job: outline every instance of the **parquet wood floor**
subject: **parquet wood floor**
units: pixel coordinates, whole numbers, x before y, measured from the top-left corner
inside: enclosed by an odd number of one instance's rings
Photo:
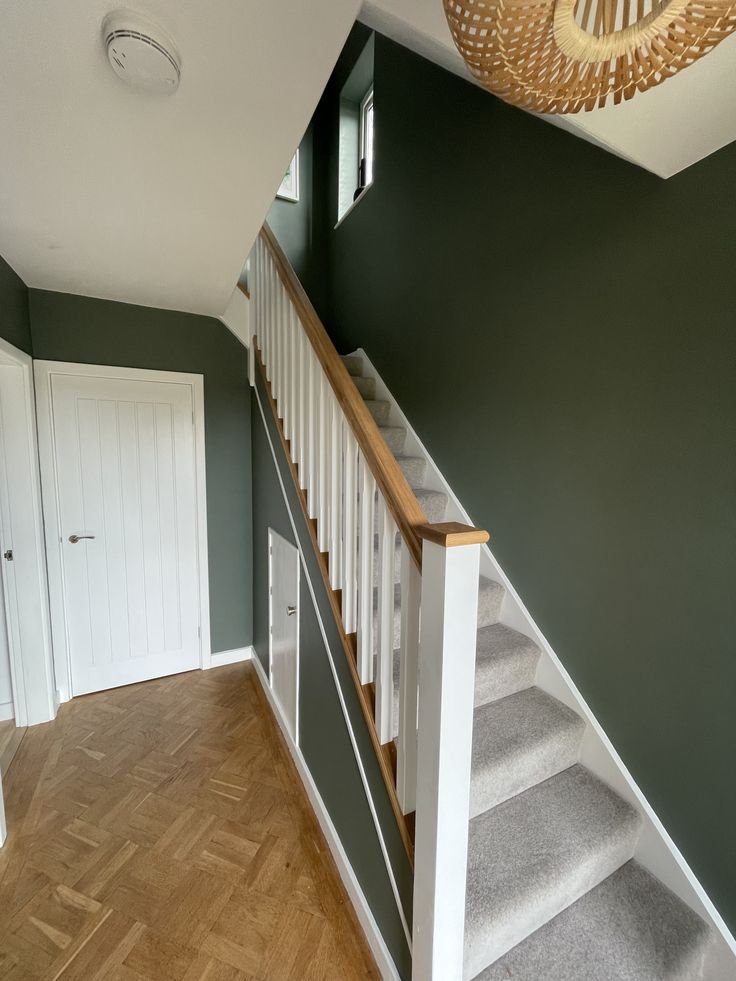
[[[55,722],[28,729],[4,781],[9,838],[0,852],[0,981],[262,981],[333,981],[379,977],[299,779],[251,666],[247,663],[167,678],[76,699],[62,706]]]

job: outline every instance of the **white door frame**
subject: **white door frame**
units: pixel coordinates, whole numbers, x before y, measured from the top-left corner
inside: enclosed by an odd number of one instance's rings
[[[6,569],[3,578],[3,600],[6,612],[15,720],[18,727],[51,721],[55,716],[57,707],[49,612],[44,529],[37,443],[32,358],[0,337],[0,363],[3,367],[2,393],[7,399],[0,398],[1,425],[3,437],[0,441],[0,464],[5,478],[0,487],[0,523],[4,512],[6,517],[1,533],[3,550],[12,549],[14,553],[12,566],[2,557]]]
[[[197,529],[196,531],[200,621],[200,666],[204,669],[211,667],[206,496],[204,413],[204,384],[202,375],[158,370],[38,360],[33,362],[35,376],[38,419],[38,435],[48,567],[50,607],[56,681],[59,702],[66,702],[72,697],[71,680],[71,652],[69,648],[63,573],[57,474],[55,465],[53,415],[51,384],[53,375],[72,375],[189,385],[192,390],[195,460]]]

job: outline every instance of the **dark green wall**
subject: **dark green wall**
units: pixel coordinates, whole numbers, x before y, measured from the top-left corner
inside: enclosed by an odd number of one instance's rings
[[[30,303],[34,356],[39,359],[115,365],[196,373],[204,375],[207,505],[211,638],[213,652],[235,649],[252,644],[252,595],[250,401],[247,379],[247,352],[222,323],[212,318],[32,289]]]
[[[376,179],[359,205],[335,231],[337,91],[350,65],[344,58],[315,116],[315,241],[319,244],[324,286],[313,298],[341,352],[363,346],[474,520],[491,531],[493,550],[679,847],[732,927],[736,925],[736,782],[733,777],[736,742],[736,243],[736,143],[666,182],[505,104],[379,36],[375,53]]]
[[[24,283],[7,263],[0,256],[0,336],[25,352],[31,354],[31,336],[29,314],[28,291]]]
[[[310,268],[313,253],[311,237],[312,221],[312,166],[313,150],[312,129],[310,125],[299,146],[299,200],[296,202],[275,198],[267,216],[268,223],[288,253],[291,261],[302,282],[308,282],[310,278]]]
[[[252,410],[254,569],[254,649],[267,673],[269,657],[269,606],[268,528],[300,547],[303,556],[299,600],[299,746],[384,939],[402,978],[410,978],[412,962],[338,695],[338,685],[353,731],[408,922],[411,918],[413,878],[358,699],[309,534],[260,376]],[[288,515],[291,510],[297,532],[296,538]],[[277,452],[275,464],[268,437]],[[259,408],[258,398],[264,407],[265,424]],[[288,498],[288,511],[278,475]],[[314,601],[308,585],[307,575],[314,589]],[[332,673],[330,654],[337,676]]]

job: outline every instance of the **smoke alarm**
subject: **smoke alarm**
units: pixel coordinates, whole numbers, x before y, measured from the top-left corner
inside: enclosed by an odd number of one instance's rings
[[[180,77],[180,58],[171,39],[160,29],[138,15],[121,11],[108,16],[103,23],[103,38],[110,65],[117,76],[135,88],[154,94],[171,94],[178,88]]]

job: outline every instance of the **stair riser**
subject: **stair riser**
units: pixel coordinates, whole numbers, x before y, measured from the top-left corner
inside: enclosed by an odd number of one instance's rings
[[[368,400],[364,398],[364,401],[376,423],[380,426],[384,426],[389,423],[390,409],[390,403],[383,401]]]
[[[470,806],[470,818],[475,817],[535,785],[560,773],[577,762],[584,727],[581,720],[580,725],[554,735],[527,755],[517,757],[504,768],[489,765],[480,772],[474,771],[471,783]]]
[[[348,355],[341,358],[349,374],[354,377],[360,377],[363,373],[363,364],[361,356],[354,356]]]
[[[403,451],[406,439],[406,431],[402,428],[397,427],[393,428],[382,428],[381,433],[390,450],[394,456],[400,455]]]
[[[375,380],[371,378],[365,378],[358,376],[352,376],[355,385],[361,395],[365,399],[374,399],[376,390]]]
[[[426,479],[427,469],[427,461],[418,457],[399,457],[397,461],[404,475],[409,483],[413,488],[418,489],[423,487]]]
[[[534,684],[536,670],[540,655],[539,650],[524,650],[492,658],[477,661],[474,701],[475,708],[529,688]]]

